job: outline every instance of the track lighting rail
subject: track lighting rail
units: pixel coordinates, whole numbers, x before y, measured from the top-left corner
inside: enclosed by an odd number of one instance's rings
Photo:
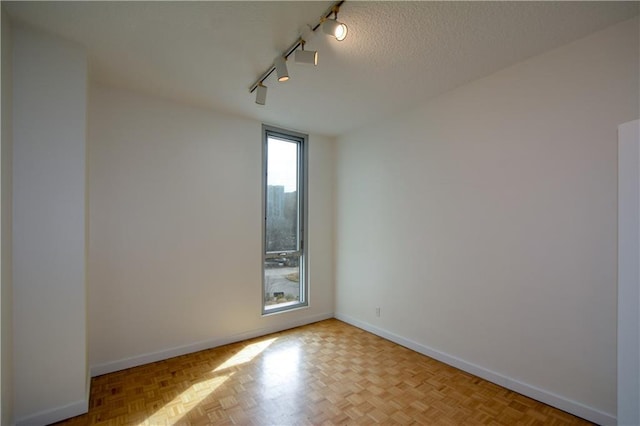
[[[317,23],[310,29],[313,33],[321,26],[323,22],[329,18],[333,13],[336,17],[340,7],[346,0],[341,0],[335,2],[321,17]],[[276,69],[275,64],[273,64],[249,87],[249,93],[253,93],[259,85],[261,85]],[[282,57],[286,59],[297,49],[304,45],[305,41],[301,36],[287,49],[283,52]]]

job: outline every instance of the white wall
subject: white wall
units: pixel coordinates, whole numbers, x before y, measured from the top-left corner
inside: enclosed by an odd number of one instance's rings
[[[86,332],[85,247],[85,154],[87,66],[84,51],[74,45],[40,32],[17,25],[13,27],[13,294],[15,414],[18,423],[43,424],[81,413],[87,409],[87,355]]]
[[[310,213],[310,308],[265,317],[261,317],[261,146],[261,122],[219,114],[108,87],[92,86],[90,94],[89,156],[90,221],[89,290],[90,362],[94,375],[333,316],[333,163],[334,141],[310,134]]]
[[[638,117],[638,19],[628,21],[521,63],[443,95],[419,107],[338,139],[337,192],[336,315],[512,387],[599,422],[612,423],[616,410],[616,309],[617,125]],[[376,306],[381,307],[381,317],[374,316]]]
[[[12,107],[12,89],[11,70],[12,66],[11,33],[11,26],[7,13],[0,7],[2,33],[1,46],[2,67],[1,72],[1,99],[2,135],[1,154],[1,200],[2,208],[0,213],[1,217],[1,270],[0,309],[1,338],[0,369],[0,424],[7,425],[12,422],[13,414],[13,394],[12,377],[13,373],[12,350],[12,257],[11,253],[12,235],[12,117],[11,111]]]
[[[640,119],[620,125],[618,129],[618,282],[618,382],[617,420],[619,425],[640,425]]]

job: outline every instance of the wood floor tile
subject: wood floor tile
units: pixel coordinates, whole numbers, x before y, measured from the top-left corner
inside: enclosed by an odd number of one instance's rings
[[[427,425],[589,425],[586,421],[466,373],[339,321],[333,319],[278,333],[92,378],[89,413],[58,423],[64,425],[302,425],[367,425],[374,424]]]

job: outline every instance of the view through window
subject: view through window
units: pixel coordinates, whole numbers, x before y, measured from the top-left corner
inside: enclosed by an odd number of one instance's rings
[[[306,136],[265,126],[264,131],[265,182],[264,187],[264,244],[263,313],[270,313],[307,305],[306,266],[304,225],[305,219],[305,159],[304,155]]]

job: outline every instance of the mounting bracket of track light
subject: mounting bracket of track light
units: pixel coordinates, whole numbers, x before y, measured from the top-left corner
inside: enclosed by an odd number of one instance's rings
[[[316,51],[308,51],[304,50],[305,43],[308,41],[309,36],[321,27],[323,32],[334,37],[339,41],[343,41],[347,34],[347,26],[337,20],[338,13],[341,6],[346,0],[341,0],[335,2],[321,17],[317,23],[313,26],[308,26],[306,31],[287,49],[279,56],[275,58],[274,63],[249,87],[249,93],[256,91],[256,103],[260,105],[265,105],[266,101],[267,86],[264,85],[264,81],[276,70],[278,77],[278,81],[283,82],[289,80],[289,75],[286,64],[287,58],[295,52],[295,61],[299,63],[317,65],[318,56]]]

